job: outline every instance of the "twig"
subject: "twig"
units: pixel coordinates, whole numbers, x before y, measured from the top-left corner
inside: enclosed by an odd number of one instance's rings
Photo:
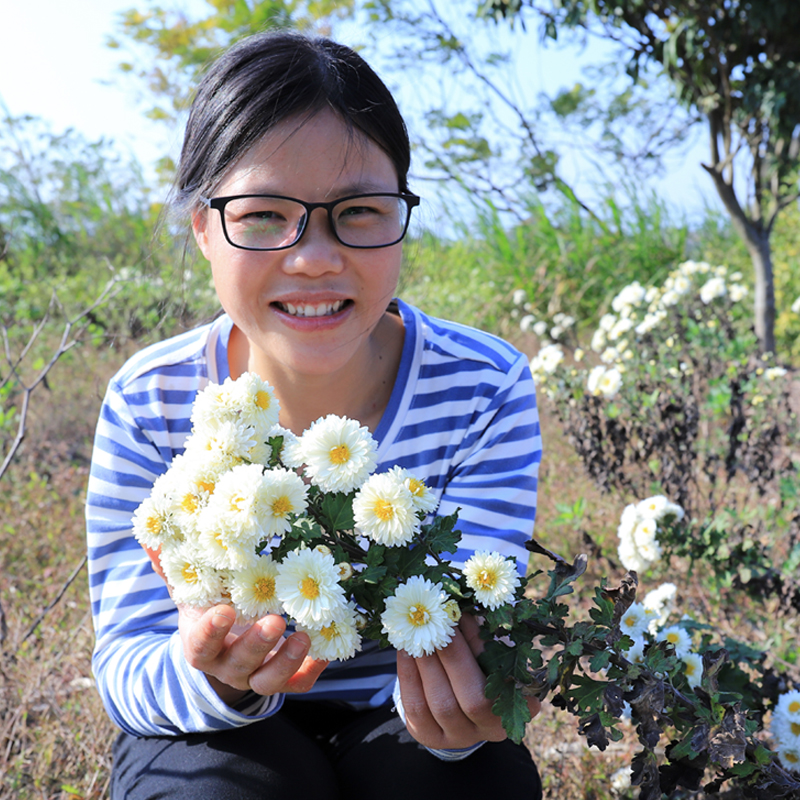
[[[77,577],[87,562],[87,557],[85,554],[79,563],[54,599],[45,607],[23,638],[17,648],[15,654],[19,651],[27,639],[31,637],[48,613],[56,606],[67,590]]]

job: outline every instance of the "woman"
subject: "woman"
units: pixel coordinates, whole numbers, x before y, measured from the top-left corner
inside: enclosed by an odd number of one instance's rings
[[[387,88],[357,53],[327,40],[279,33],[254,36],[230,49],[209,69],[193,102],[176,181],[176,207],[191,219],[195,241],[210,264],[223,315],[209,325],[146,349],[127,363],[109,385],[98,427],[87,505],[91,588],[97,641],[93,663],[99,689],[112,719],[123,729],[115,750],[112,797],[343,797],[438,797],[445,790],[478,797],[487,790],[527,797],[540,796],[539,777],[526,749],[509,742],[483,691],[485,682],[475,656],[482,650],[474,618],[463,619],[449,647],[423,658],[368,647],[350,662],[328,664],[308,659],[309,637],[297,631],[284,639],[286,623],[271,614],[237,637],[233,610],[224,604],[200,613],[177,607],[131,532],[131,515],[182,448],[190,429],[191,403],[203,386],[254,371],[272,385],[281,402],[280,424],[298,434],[326,413],[358,419],[378,440],[378,472],[398,463],[426,481],[446,515],[460,508],[461,547],[454,560],[460,564],[478,547],[515,556],[525,570],[524,542],[532,532],[541,444],[533,387],[525,356],[490,335],[428,317],[394,298],[401,265],[401,241],[418,198],[408,191],[409,145],[405,125]]]

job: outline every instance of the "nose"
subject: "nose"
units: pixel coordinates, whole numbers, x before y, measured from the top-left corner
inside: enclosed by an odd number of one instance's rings
[[[343,248],[334,235],[325,209],[317,208],[310,213],[305,230],[299,242],[283,251],[283,269],[293,274],[307,274],[313,276],[342,271],[344,265]]]

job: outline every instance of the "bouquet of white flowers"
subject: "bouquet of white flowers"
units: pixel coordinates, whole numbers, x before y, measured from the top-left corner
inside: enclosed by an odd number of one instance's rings
[[[448,645],[463,608],[495,609],[515,600],[523,587],[514,562],[496,553],[476,553],[459,571],[440,554],[455,551],[459,537],[453,516],[422,523],[438,504],[425,483],[400,467],[375,475],[376,444],[368,430],[352,420],[331,416],[317,420],[299,437],[278,425],[279,403],[270,385],[248,372],[237,379],[207,386],[195,400],[185,452],[156,480],[151,493],[134,514],[134,535],[149,553],[177,603],[202,608],[225,602],[236,608],[239,625],[246,625],[269,613],[283,614],[311,639],[310,657],[325,660],[352,658],[365,636],[420,657]]]

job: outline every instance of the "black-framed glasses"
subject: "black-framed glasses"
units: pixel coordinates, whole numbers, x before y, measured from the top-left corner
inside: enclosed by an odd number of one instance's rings
[[[365,249],[388,247],[401,241],[406,234],[412,209],[420,204],[420,197],[410,193],[366,193],[344,197],[330,202],[310,203],[294,198],[277,195],[241,195],[199,199],[207,206],[220,212],[224,234],[229,244],[240,249],[262,251],[287,249],[298,243],[305,232],[310,215],[317,208],[326,209],[333,236],[343,245],[354,248]]]

